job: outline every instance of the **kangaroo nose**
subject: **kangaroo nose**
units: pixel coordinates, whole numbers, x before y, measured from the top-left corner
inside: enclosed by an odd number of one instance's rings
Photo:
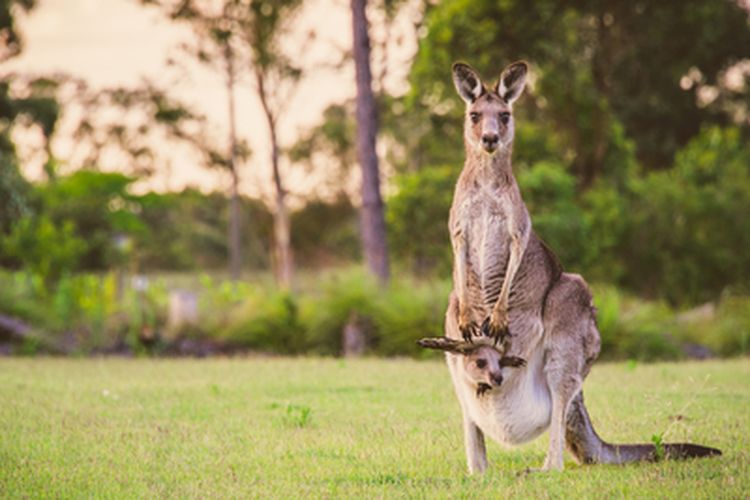
[[[482,142],[485,148],[492,149],[497,146],[500,137],[496,134],[484,134],[482,137]]]
[[[503,381],[503,377],[501,373],[497,372],[499,373],[492,374],[491,378],[496,385],[501,385]]]

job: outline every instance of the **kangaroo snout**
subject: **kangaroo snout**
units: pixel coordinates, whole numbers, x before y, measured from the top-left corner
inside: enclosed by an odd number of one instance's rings
[[[497,148],[499,141],[499,135],[493,133],[491,134],[483,134],[481,139],[483,148],[489,152],[493,151]]]
[[[492,381],[495,385],[499,386],[503,383],[503,378],[502,373],[498,372],[490,375]]]

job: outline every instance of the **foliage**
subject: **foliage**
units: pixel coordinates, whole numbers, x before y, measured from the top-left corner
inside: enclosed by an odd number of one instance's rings
[[[177,99],[164,89],[147,80],[134,87],[114,86],[94,90],[85,82],[69,77],[59,76],[56,100],[68,113],[72,137],[77,143],[76,154],[66,158],[69,168],[92,168],[103,167],[114,168],[141,178],[146,178],[158,171],[169,172],[172,168],[171,152],[182,151],[191,154],[199,166],[212,168],[223,165],[224,159],[210,138],[205,118],[188,104]],[[72,113],[76,119],[70,119]],[[243,148],[243,154],[248,154]]]
[[[321,268],[335,264],[346,264],[356,261],[360,255],[360,241],[358,233],[359,215],[357,210],[346,196],[340,196],[329,202],[322,200],[308,200],[304,206],[291,214],[291,224],[292,244],[295,254],[295,259],[299,264],[308,268]]]
[[[722,71],[735,62],[750,56],[750,30],[747,25],[747,14],[737,2],[715,2],[711,0],[693,0],[677,8],[673,3],[601,2],[580,1],[563,3],[547,0],[534,2],[450,0],[431,8],[426,17],[427,36],[422,39],[410,75],[412,90],[406,101],[405,118],[426,119],[423,110],[428,110],[431,124],[419,145],[431,153],[425,164],[439,164],[461,153],[460,110],[450,79],[450,65],[457,60],[467,60],[491,80],[508,62],[524,58],[533,63],[536,80],[527,98],[520,102],[520,119],[544,126],[565,140],[557,141],[559,158],[564,158],[582,185],[587,186],[606,173],[608,150],[612,146],[615,123],[622,123],[626,136],[635,141],[638,159],[650,169],[669,165],[675,152],[699,132],[700,123],[724,123],[728,117],[718,108],[704,105],[698,100],[699,88],[717,84]],[[683,90],[679,82],[690,73],[696,78]],[[673,42],[688,37],[694,42],[687,49]]]
[[[422,283],[406,279],[396,280],[385,289],[380,288],[372,277],[358,271],[331,274],[323,280],[318,279],[315,290],[293,296],[283,292],[254,289],[246,297],[224,320],[225,326],[220,326],[218,337],[238,345],[283,354],[306,352],[329,355],[341,355],[343,326],[353,321],[365,336],[369,352],[381,355],[422,355],[415,343],[420,337],[441,335],[449,285],[443,282]]]
[[[140,209],[137,198],[129,194],[129,188],[135,179],[118,173],[103,173],[87,170],[81,170],[71,175],[55,179],[45,184],[39,185],[35,191],[37,212],[42,220],[47,216],[53,224],[63,227],[69,226],[74,229],[76,238],[85,243],[80,257],[75,264],[75,269],[104,270],[122,262],[124,250],[118,249],[117,238],[130,234],[135,234],[146,229],[136,214]]]
[[[398,191],[388,200],[387,211],[387,220],[389,227],[389,241],[394,255],[399,258],[411,269],[418,274],[437,271],[438,275],[445,276],[449,274],[452,263],[452,254],[447,227],[448,216],[452,200],[454,187],[458,174],[458,169],[445,166],[424,169],[417,172],[400,175],[395,182]]]
[[[576,199],[575,178],[567,172],[563,165],[553,162],[541,161],[520,172],[518,180],[522,190],[523,198],[532,217],[533,229],[556,253],[565,267],[577,271],[582,269],[588,261],[589,256],[588,239],[588,229],[584,217],[584,213]]]
[[[234,282],[206,274],[190,281],[166,277],[141,277],[131,280],[120,274],[92,275],[63,275],[54,286],[47,285],[37,275],[0,273],[0,314],[23,320],[43,336],[39,350],[88,353],[115,349],[139,352],[186,339],[211,345],[214,351],[247,350],[281,354],[312,353],[326,355],[342,355],[342,334],[347,323],[356,326],[364,335],[367,353],[375,355],[431,357],[436,354],[417,348],[415,341],[422,337],[443,335],[445,310],[451,286],[450,280],[416,279],[400,274],[384,289],[360,269],[340,270],[300,278],[305,285],[293,294],[279,290],[269,277],[255,276],[249,281]],[[691,345],[703,346],[708,355],[734,356],[750,353],[750,297],[726,293],[708,315],[673,309],[663,302],[646,301],[608,285],[596,285],[593,293],[602,340],[602,358],[644,360],[681,359],[687,356]],[[190,290],[198,296],[198,323],[167,331],[167,306],[170,293],[175,290]]]
[[[305,344],[302,326],[299,319],[298,304],[288,292],[280,291],[269,294],[261,290],[254,290],[245,301],[230,314],[228,324],[218,332],[217,337],[233,345],[252,348],[261,351],[283,353],[298,353],[303,351]]]
[[[663,304],[643,302],[623,294],[613,288],[597,287],[594,293],[594,302],[597,308],[597,322],[602,340],[601,355],[602,359],[632,359],[648,361],[659,359],[678,359],[683,357],[679,340],[675,338],[676,326],[674,312]]]
[[[15,56],[21,52],[22,46],[22,38],[17,28],[15,17],[19,9],[29,12],[37,4],[36,0],[0,0],[0,40],[2,40],[2,45],[0,48],[0,62]]]
[[[81,170],[68,176],[59,176],[53,180],[27,187],[25,217],[9,226],[9,234],[0,245],[0,263],[40,274],[50,283],[66,272],[79,271],[106,270],[125,265],[142,269],[216,269],[224,266],[227,252],[226,239],[228,221],[225,196],[218,193],[205,194],[189,189],[176,193],[134,195],[130,191],[134,178],[120,174]],[[266,207],[257,200],[241,198],[245,268],[255,269],[267,267],[271,217]],[[305,223],[317,228],[326,221],[319,219],[315,211],[306,214]],[[331,213],[332,208],[324,205],[316,211],[331,220],[341,220]],[[343,233],[340,240],[332,239],[329,249],[332,253],[338,241],[347,241]],[[300,242],[313,255],[312,242]]]
[[[40,126],[47,145],[56,124],[59,112],[56,101],[47,95],[47,80],[42,78],[32,79],[24,90],[23,95],[19,96],[11,90],[17,78],[6,77],[0,80],[0,235],[8,232],[12,224],[22,216],[27,214],[30,187],[19,171],[19,163],[15,144],[12,138],[13,130],[20,126]],[[4,35],[9,48],[14,43],[13,39],[17,36],[13,30],[13,20],[8,12],[3,18],[3,9],[12,9],[14,4],[23,4],[29,9],[34,2],[5,2],[0,5],[0,35]]]
[[[714,298],[726,287],[746,289],[750,286],[750,255],[745,250],[750,244],[750,222],[744,214],[750,213],[750,148],[738,129],[710,127],[706,129],[678,154],[673,170],[653,173],[633,182],[632,197],[627,206],[628,232],[621,244],[628,248],[620,254],[627,272],[623,277],[623,284],[645,295],[661,295],[673,304],[696,303]]]
[[[227,238],[229,220],[226,197],[218,192],[205,194],[193,189],[186,189],[181,192],[159,194],[151,192],[137,198],[141,208],[139,216],[148,230],[136,235],[135,246],[135,257],[140,269],[178,270],[193,269],[219,269],[225,266],[228,251]],[[271,229],[271,216],[267,208],[260,201],[243,197],[240,199],[242,232],[243,264],[244,269],[258,269],[268,266],[268,245]]]
[[[353,102],[348,101],[342,104],[332,104],[324,110],[321,123],[302,132],[297,140],[286,152],[291,161],[311,172],[322,177],[324,188],[331,192],[344,196],[357,163],[355,145],[356,139],[355,135],[356,124],[353,118],[354,112]]]
[[[14,151],[0,151],[0,235],[7,233],[13,224],[26,214],[28,209],[27,201],[27,197],[30,186],[19,172],[16,162]],[[2,256],[0,256],[0,262],[2,262]]]
[[[745,355],[750,354],[750,302],[747,298],[726,293],[722,297],[716,306],[714,314],[709,314],[692,319],[682,321],[683,336],[687,341],[706,346],[714,352],[722,356]]]
[[[123,276],[112,273],[103,275],[64,274],[53,284],[45,283],[40,275],[18,273],[12,274],[0,273],[0,313],[23,321],[33,329],[32,333],[37,343],[36,348],[43,352],[71,354],[78,353],[86,354],[114,348],[123,343],[135,352],[142,349],[143,335],[152,335],[155,329],[164,325],[166,312],[166,290],[158,280],[143,290],[126,287],[122,280]]]
[[[49,284],[57,282],[62,276],[70,273],[78,267],[79,261],[87,247],[86,241],[74,233],[75,229],[73,223],[67,220],[60,224],[53,223],[48,216],[44,215],[37,218],[27,217],[20,220],[13,228],[10,234],[0,242],[0,251],[7,260],[17,263],[29,272],[41,277]]]
[[[334,275],[321,284],[317,293],[303,300],[302,312],[308,339],[308,345],[312,352],[327,355],[341,355],[343,329],[347,323],[353,321],[364,333],[372,344],[373,330],[372,318],[377,314],[378,286],[372,278],[361,273],[346,273]]]

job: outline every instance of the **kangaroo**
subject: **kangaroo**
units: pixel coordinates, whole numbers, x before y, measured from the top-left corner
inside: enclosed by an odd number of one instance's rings
[[[419,345],[445,351],[447,363],[462,412],[467,462],[470,474],[487,469],[484,435],[509,446],[526,442],[550,429],[549,449],[541,470],[562,470],[565,444],[579,463],[601,463],[620,464],[634,461],[721,455],[717,449],[691,444],[665,444],[660,451],[652,444],[614,445],[603,441],[594,430],[583,401],[582,384],[601,348],[591,293],[582,277],[565,272],[554,254],[533,232],[530,218],[510,166],[514,131],[512,106],[525,87],[527,63],[516,62],[504,69],[496,86],[486,87],[477,72],[464,63],[453,64],[453,81],[466,106],[464,133],[466,161],[456,187],[448,224],[454,253],[454,289],[449,298],[445,322],[445,337],[421,340]]]

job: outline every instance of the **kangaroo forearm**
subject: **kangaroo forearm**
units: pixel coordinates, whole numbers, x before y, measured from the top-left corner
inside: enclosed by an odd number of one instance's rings
[[[523,253],[525,250],[527,238],[517,237],[512,237],[508,262],[504,280],[497,300],[493,308],[493,312],[507,311],[508,308],[509,296],[513,281],[520,266]]]
[[[468,247],[465,237],[465,233],[459,231],[454,236],[454,243],[453,247],[455,259],[454,265],[455,267],[454,285],[459,301],[459,311],[463,311],[468,299],[468,290],[467,275],[468,259],[467,255]]]

